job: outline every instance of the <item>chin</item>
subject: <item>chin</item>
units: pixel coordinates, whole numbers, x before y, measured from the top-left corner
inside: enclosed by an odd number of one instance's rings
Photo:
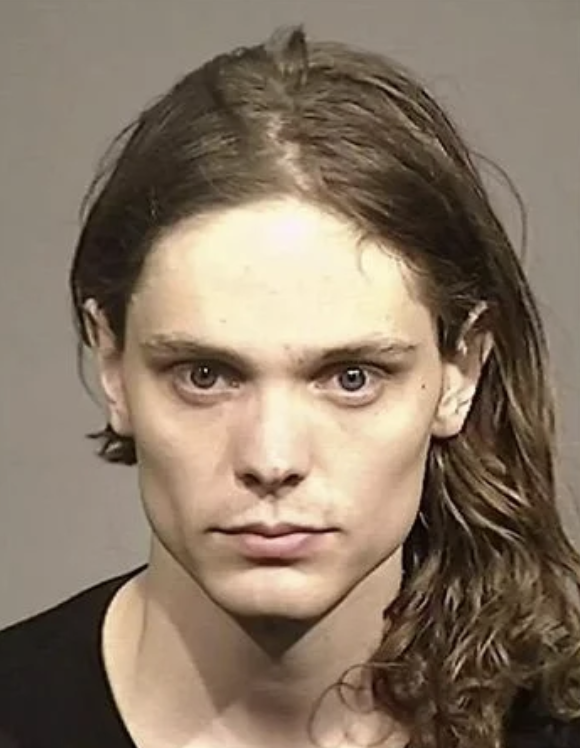
[[[233,617],[239,620],[266,619],[292,621],[306,623],[317,621],[334,608],[347,592],[340,594],[327,582],[323,585],[309,575],[292,568],[278,568],[253,569],[237,578],[228,580],[221,584],[213,584],[205,587],[206,592],[219,607]]]

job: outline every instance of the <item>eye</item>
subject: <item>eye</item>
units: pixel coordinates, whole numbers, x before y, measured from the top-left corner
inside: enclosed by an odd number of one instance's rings
[[[374,365],[348,364],[335,367],[325,375],[319,385],[333,400],[349,405],[363,405],[375,401],[383,392],[389,373],[382,368]]]
[[[219,374],[216,370],[216,368],[206,363],[194,365],[188,372],[188,380],[197,388],[204,390],[214,387],[219,378]]]
[[[338,381],[342,389],[348,392],[356,392],[362,389],[368,381],[368,372],[363,368],[359,366],[351,366],[338,374]]]
[[[239,387],[240,379],[232,369],[218,362],[201,361],[178,364],[173,371],[173,384],[177,391],[182,395],[189,398],[206,399],[226,395],[233,389]]]

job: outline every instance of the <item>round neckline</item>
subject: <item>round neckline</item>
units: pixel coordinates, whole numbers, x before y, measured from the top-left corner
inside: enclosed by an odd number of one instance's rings
[[[133,739],[123,718],[114,693],[113,688],[106,665],[104,652],[105,644],[105,625],[112,606],[123,589],[139,574],[148,566],[142,565],[128,574],[118,579],[112,594],[109,598],[101,613],[98,624],[98,663],[99,677],[103,687],[105,704],[105,708],[111,719],[111,729],[119,733],[119,738],[126,742],[126,748],[139,748]]]

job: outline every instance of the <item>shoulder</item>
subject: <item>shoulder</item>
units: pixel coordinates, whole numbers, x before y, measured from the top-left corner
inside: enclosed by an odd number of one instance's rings
[[[527,728],[511,734],[506,743],[506,748],[580,748],[580,719],[572,722],[566,722],[553,718],[549,718],[540,726],[535,727],[531,725]]]
[[[117,590],[143,567],[138,569],[98,583],[78,593],[55,606],[14,624],[0,631],[0,674],[6,673],[12,664],[20,668],[29,660],[31,664],[39,662],[38,657],[50,655],[61,646],[72,647],[81,638],[86,641],[98,626],[99,616],[104,614],[109,603]]]
[[[4,730],[17,735],[36,729],[34,723],[56,723],[78,704],[82,704],[102,671],[100,644],[102,623],[109,603],[118,589],[141,569],[98,583],[51,608],[0,631],[0,739]]]
[[[550,714],[542,705],[538,697],[527,692],[522,692],[516,699],[510,713],[507,725],[507,733],[506,748],[580,748],[580,719],[569,721],[564,721]]]

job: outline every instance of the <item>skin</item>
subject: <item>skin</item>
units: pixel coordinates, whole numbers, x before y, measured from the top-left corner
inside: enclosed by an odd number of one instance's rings
[[[382,612],[400,588],[402,546],[416,519],[430,440],[457,435],[465,420],[481,369],[481,344],[471,343],[453,362],[440,359],[433,316],[421,299],[414,277],[394,249],[361,242],[351,226],[309,204],[288,200],[251,205],[185,222],[167,233],[150,254],[128,309],[125,347],[121,352],[96,305],[86,306],[96,328],[94,347],[113,428],[136,439],[141,497],[153,533],[149,569],[123,588],[109,609],[103,636],[106,667],[121,714],[139,746],[263,746],[352,745],[354,728],[359,739],[376,738],[376,730],[395,728],[384,745],[404,745],[403,733],[376,716],[351,718],[335,696],[321,706],[315,740],[306,728],[316,698],[348,668],[367,659],[382,637]],[[304,555],[289,561],[249,558],[236,539],[222,531],[249,522],[304,524],[325,530]]]

